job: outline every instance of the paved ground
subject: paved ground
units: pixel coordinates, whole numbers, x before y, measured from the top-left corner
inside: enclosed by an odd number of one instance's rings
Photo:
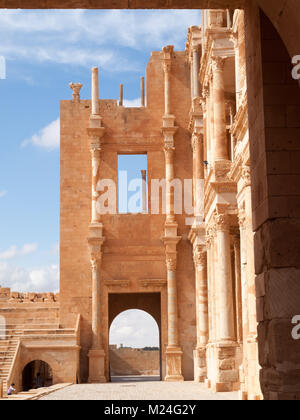
[[[206,386],[192,382],[176,383],[159,382],[156,378],[141,378],[133,377],[131,378],[119,378],[121,382],[91,385],[87,384],[79,385],[74,385],[41,398],[41,400],[238,400],[238,393],[220,393],[216,394],[206,389]]]

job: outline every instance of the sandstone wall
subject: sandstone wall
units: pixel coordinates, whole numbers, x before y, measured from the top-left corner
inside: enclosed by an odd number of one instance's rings
[[[140,349],[126,348],[119,348],[119,349],[115,346],[110,346],[110,372],[112,376],[149,375],[160,375],[160,354],[159,350],[153,351],[149,351]]]
[[[61,107],[61,302],[60,320],[64,326],[72,326],[78,313],[82,314],[82,352],[81,365],[83,381],[88,378],[88,350],[91,346],[91,268],[87,240],[91,215],[91,166],[90,143],[87,132],[91,110],[91,102],[82,100],[79,104],[62,100]],[[108,354],[109,318],[109,295],[116,293],[161,293],[161,333],[163,353],[167,343],[167,310],[165,249],[161,239],[164,229],[165,215],[118,215],[103,215],[104,235],[106,239],[103,248],[103,258],[101,272],[101,281],[103,344]],[[161,52],[153,52],[147,68],[147,107],[130,109],[118,106],[117,101],[100,100],[100,111],[106,131],[102,144],[100,175],[102,179],[111,179],[117,182],[118,168],[118,154],[143,153],[148,155],[148,180],[165,178],[165,159],[163,150],[162,119],[164,112],[164,82]],[[185,216],[178,215],[179,233],[183,238],[178,247],[178,270],[179,324],[180,341],[183,348],[183,373],[186,379],[193,379],[193,351],[196,340],[195,322],[194,277],[194,269],[191,246],[188,241],[189,226],[185,226]],[[190,145],[190,135],[187,129],[189,120],[190,99],[189,82],[189,71],[184,52],[176,52],[171,77],[172,95],[172,111],[176,117],[176,124],[179,128],[176,137],[175,168],[176,177],[182,180],[192,178],[192,151]],[[107,357],[106,366],[107,377],[109,370],[109,361]],[[101,74],[100,76],[100,97],[101,95]]]

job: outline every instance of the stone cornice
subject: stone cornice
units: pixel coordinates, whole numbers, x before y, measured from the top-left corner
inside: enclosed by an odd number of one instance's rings
[[[105,280],[104,283],[105,286],[110,287],[116,287],[127,288],[129,285],[129,280]]]
[[[140,283],[142,287],[147,287],[145,288],[152,287],[165,287],[167,284],[167,279],[143,279],[138,282]]]

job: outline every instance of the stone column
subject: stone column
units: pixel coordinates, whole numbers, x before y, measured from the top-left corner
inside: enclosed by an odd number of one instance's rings
[[[241,92],[240,89],[241,89],[240,84],[240,64],[239,59],[240,61],[239,52],[239,46],[238,33],[232,33],[231,37],[231,41],[232,41],[234,45],[235,55],[235,74],[236,94],[236,110],[238,110],[240,105]]]
[[[227,138],[226,125],[226,111],[225,98],[224,75],[224,69],[225,59],[220,57],[213,57],[213,90],[214,112],[214,122],[215,152],[215,161],[224,160],[228,160]]]
[[[103,236],[103,226],[101,222],[101,216],[97,208],[97,202],[99,195],[97,189],[97,185],[100,179],[101,140],[105,133],[105,129],[102,125],[102,119],[99,114],[100,110],[99,103],[99,89],[98,68],[92,68],[92,111],[88,130],[88,134],[91,139],[91,155],[92,177],[92,197],[91,207],[92,211],[89,229],[88,246],[89,246],[92,277],[92,309],[92,346],[89,352],[89,383],[97,383],[106,382],[105,371],[105,354],[101,338],[101,314],[100,273],[102,258],[102,246],[105,240]]]
[[[99,193],[97,190],[97,185],[99,181],[100,177],[100,165],[101,149],[100,142],[98,137],[94,137],[93,142],[91,148],[92,170],[92,217],[91,224],[100,223],[101,219],[100,214],[97,210],[97,201],[99,197]]]
[[[174,159],[175,147],[170,146],[166,145],[164,149],[165,154],[166,170],[166,211],[167,215],[166,222],[169,223],[175,223],[175,215],[174,188],[171,188],[171,184],[175,177],[174,174]]]
[[[213,342],[212,330],[213,332],[212,318],[213,320],[213,312],[212,299],[213,301],[212,292],[212,269],[213,265],[212,258],[212,239],[208,231],[207,234],[206,238],[207,260],[207,272],[208,294],[208,311],[209,317],[208,315],[209,333],[209,342]]]
[[[102,258],[102,254],[101,250],[104,239],[100,239],[95,237],[90,237],[88,241],[90,249],[92,276],[92,347],[89,352],[89,383],[101,383],[106,382],[105,371],[105,353],[103,347],[101,335],[101,297],[100,292],[101,288],[100,283],[100,277],[99,273],[101,266]]]
[[[99,102],[99,71],[97,67],[94,67],[92,70],[92,115],[99,115],[100,111]]]
[[[146,214],[147,212],[147,172],[146,170],[142,170],[141,172],[142,178],[142,213]]]
[[[193,49],[193,99],[200,96],[200,85],[198,77],[199,76],[200,64],[199,52],[199,48],[198,46],[194,46]]]
[[[145,81],[144,77],[141,77],[141,106],[144,107],[145,107]]]
[[[204,247],[197,246],[194,252],[194,257],[196,276],[196,306],[197,318],[196,316],[197,324],[197,347],[194,354],[194,360],[196,365],[195,374],[195,382],[205,382],[207,377],[206,358],[206,348],[208,341],[208,336],[209,332],[208,327],[208,297],[207,274],[207,255],[203,248]]]
[[[203,134],[198,133],[200,134],[195,135],[194,138],[194,147],[195,159],[195,163],[196,189],[195,187],[196,195],[196,216],[200,216],[199,212],[201,208],[200,202],[200,198],[204,199],[205,198],[200,196],[202,191],[201,186],[201,184],[204,180],[204,165],[203,163],[204,159],[203,138]]]
[[[122,108],[123,104],[123,97],[124,97],[123,93],[124,91],[123,84],[120,84],[119,97],[119,106],[121,106]]]
[[[176,277],[177,261],[176,254],[172,253],[167,255],[167,261],[166,259],[167,268],[168,292],[168,344],[166,352],[167,372],[165,380],[171,382],[180,381],[184,380],[181,369],[182,357],[182,351],[179,345],[178,309],[178,304],[177,281]]]
[[[165,108],[165,115],[170,115],[171,113],[171,68],[172,58],[174,47],[172,46],[168,46],[163,48],[163,60],[164,82],[164,86]]]
[[[243,343],[243,326],[242,303],[242,298],[241,275],[241,265],[240,242],[240,236],[236,235],[234,238],[234,250],[235,272],[235,282],[237,309],[237,339],[238,343]]]
[[[231,342],[235,341],[234,315],[233,306],[233,293],[231,260],[230,237],[229,228],[230,228],[228,215],[224,214],[217,214],[216,217],[217,241],[218,251],[218,275],[219,297],[220,306],[219,308],[220,314],[219,335],[219,339],[224,342]]]
[[[203,173],[205,172],[205,168],[203,162],[208,160],[208,154],[207,156],[208,146],[208,141],[207,122],[207,100],[206,96],[203,95],[201,99],[201,103],[203,114],[203,161],[201,162],[203,166]]]

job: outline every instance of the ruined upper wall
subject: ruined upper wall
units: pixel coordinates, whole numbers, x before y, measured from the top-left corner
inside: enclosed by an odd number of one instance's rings
[[[197,9],[230,8],[240,8],[243,4],[243,0],[185,0],[183,3],[182,0],[76,0],[75,2],[72,0],[0,0],[0,8],[15,8],[32,9],[36,8],[45,9],[114,9],[190,9]]]

